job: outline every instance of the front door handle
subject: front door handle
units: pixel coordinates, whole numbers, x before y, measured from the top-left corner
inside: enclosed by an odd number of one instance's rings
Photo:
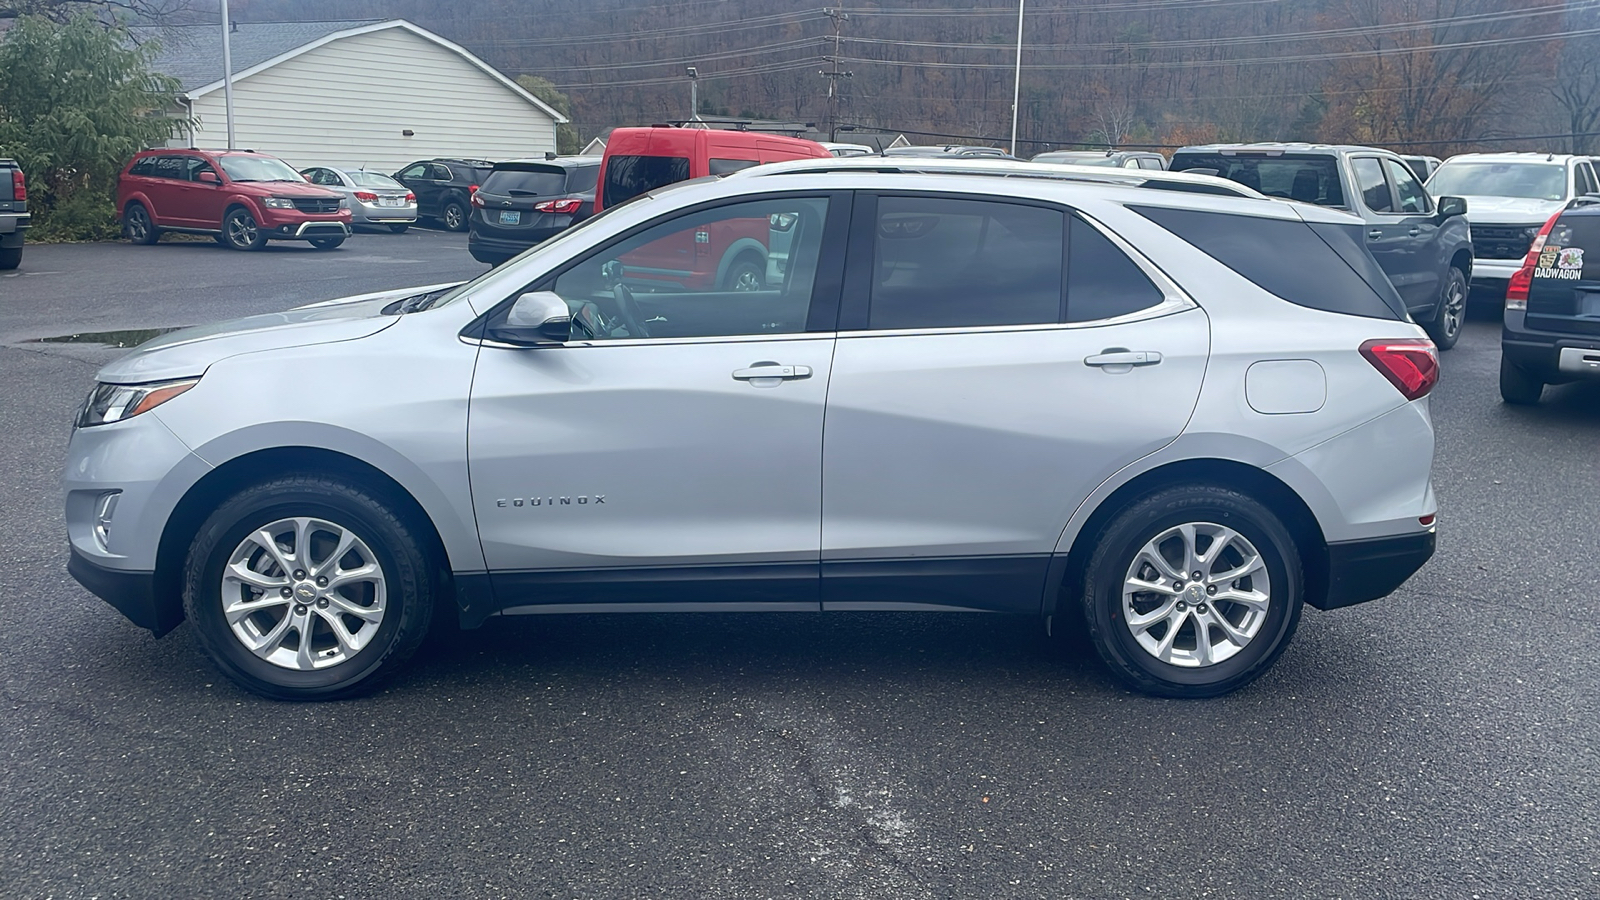
[[[1382,230],[1378,229],[1374,229],[1367,232],[1367,237],[1371,240],[1380,240],[1383,236]]]
[[[735,380],[748,381],[766,379],[775,379],[788,380],[809,378],[812,374],[812,367],[804,366],[782,365],[774,363],[766,363],[736,370],[731,374]]]
[[[1146,366],[1158,364],[1162,361],[1162,354],[1154,351],[1132,351],[1116,349],[1109,349],[1099,354],[1084,358],[1085,365],[1093,367],[1125,367]]]
[[[1413,237],[1419,236],[1421,231],[1420,227],[1413,227],[1409,229],[1408,234]]]

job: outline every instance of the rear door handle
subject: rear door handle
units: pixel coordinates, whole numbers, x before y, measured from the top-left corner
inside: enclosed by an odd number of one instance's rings
[[[809,378],[812,374],[812,367],[770,364],[758,365],[736,370],[731,375],[736,380],[747,381],[761,379],[781,379],[788,380]]]
[[[1158,364],[1162,361],[1162,353],[1153,351],[1108,350],[1099,354],[1086,357],[1084,361],[1085,365],[1093,367],[1138,366],[1146,366]]]
[[[1383,236],[1382,230],[1378,229],[1374,229],[1368,231],[1367,235],[1370,240],[1380,240]]]
[[[1418,236],[1421,231],[1420,227],[1413,227],[1409,229],[1408,234],[1413,237]]]

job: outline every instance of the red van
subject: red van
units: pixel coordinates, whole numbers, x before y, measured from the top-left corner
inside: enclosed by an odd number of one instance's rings
[[[608,138],[599,176],[600,189],[595,200],[596,213],[666,184],[712,175],[725,174],[763,163],[804,158],[831,158],[830,152],[814,141],[762,133],[662,126],[615,129]]]

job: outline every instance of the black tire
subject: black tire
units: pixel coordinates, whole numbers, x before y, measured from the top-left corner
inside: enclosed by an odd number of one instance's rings
[[[721,290],[728,291],[750,291],[766,289],[766,268],[762,261],[753,257],[746,256],[735,260],[728,269],[723,278]]]
[[[1444,351],[1453,348],[1459,339],[1465,318],[1469,291],[1467,277],[1459,268],[1451,267],[1442,287],[1439,303],[1433,319],[1424,325],[1439,350]]]
[[[131,243],[139,245],[151,245],[159,241],[161,233],[154,223],[147,209],[141,203],[131,202],[126,205],[123,215],[123,234]]]
[[[433,575],[439,567],[426,552],[416,529],[398,514],[375,492],[329,477],[298,475],[279,477],[248,488],[222,503],[199,529],[185,561],[183,603],[200,643],[221,671],[247,691],[279,700],[334,700],[369,692],[393,675],[420,646],[428,632],[439,593]],[[235,552],[249,546],[247,538],[277,521],[305,516],[337,525],[360,540],[340,560],[368,554],[380,568],[384,584],[383,606],[378,608],[375,591],[366,598],[381,615],[362,645],[344,659],[320,668],[274,663],[246,647],[225,616],[223,574]],[[311,580],[284,577],[291,590],[315,596],[300,605],[295,598],[256,612],[265,622],[242,617],[241,627],[286,634],[276,645],[284,653],[299,651],[300,629],[272,624],[278,609],[286,620],[292,613],[306,617],[313,637],[305,652],[309,656],[315,647],[319,660],[343,652],[330,629],[326,598]],[[293,568],[298,569],[298,547],[291,542],[289,551],[273,540]],[[261,549],[256,571],[277,571]],[[361,620],[333,615],[350,627],[362,628]],[[286,648],[289,632],[295,636],[295,649]],[[331,533],[322,537],[322,547],[327,548]],[[337,560],[324,559],[319,565],[339,564]],[[265,599],[275,587],[256,596]],[[316,550],[308,556],[317,565]]]
[[[1505,403],[1515,405],[1536,405],[1540,400],[1546,383],[1519,366],[1502,356],[1500,367],[1499,383],[1501,396]]]
[[[1206,485],[1178,485],[1161,490],[1124,508],[1099,532],[1087,568],[1080,598],[1089,639],[1116,677],[1135,690],[1161,697],[1196,698],[1220,696],[1248,684],[1267,670],[1290,642],[1300,617],[1304,588],[1299,550],[1288,530],[1273,512],[1250,497],[1228,488]],[[1187,523],[1205,523],[1229,528],[1241,535],[1263,563],[1268,589],[1264,612],[1249,639],[1220,661],[1190,666],[1164,661],[1138,641],[1124,611],[1124,585],[1144,546],[1165,532]],[[1161,634],[1153,634],[1163,620],[1145,630],[1145,636],[1160,643],[1171,629],[1173,650],[1198,655],[1195,622],[1201,615],[1226,617],[1231,625],[1248,629],[1252,621],[1245,605],[1227,602],[1226,610],[1204,595],[1208,589],[1182,575],[1197,588],[1193,594],[1180,594],[1172,601],[1180,616],[1175,626],[1167,619]],[[1237,542],[1221,548],[1223,566],[1245,558]],[[1232,580],[1230,586],[1259,590],[1260,584],[1253,575]],[[1207,623],[1206,636],[1221,628]],[[1160,606],[1159,600],[1138,600]]]
[[[346,238],[342,236],[328,237],[309,238],[308,240],[312,247],[319,250],[332,250],[337,248],[345,242]]]
[[[19,267],[23,256],[23,247],[18,247],[14,248],[0,248],[0,271],[6,271],[13,270]]]
[[[409,224],[389,224],[388,227],[391,232],[397,234],[403,234],[410,228]]]
[[[234,250],[247,251],[259,250],[267,244],[267,237],[250,212],[242,207],[236,207],[228,211],[224,219],[222,236],[224,245]]]
[[[467,230],[469,226],[467,209],[461,202],[452,199],[446,202],[442,208],[439,221],[445,230],[453,232],[462,232]]]

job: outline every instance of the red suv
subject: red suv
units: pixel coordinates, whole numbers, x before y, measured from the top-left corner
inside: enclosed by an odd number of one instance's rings
[[[222,245],[237,250],[258,250],[269,240],[306,240],[319,249],[338,248],[351,233],[348,200],[339,194],[309,184],[292,166],[274,157],[250,151],[179,149],[156,149],[139,152],[119,177],[116,204],[126,238],[137,244],[154,244],[164,231],[210,234]]]

